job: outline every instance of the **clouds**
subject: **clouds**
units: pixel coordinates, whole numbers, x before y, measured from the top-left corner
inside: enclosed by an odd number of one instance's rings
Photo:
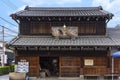
[[[93,0],[92,5],[95,6],[101,5],[102,6],[106,9],[110,11],[111,11],[116,12],[120,10],[120,0],[111,0],[113,1],[109,0]],[[113,10],[114,10],[115,11],[113,11]]]
[[[93,6],[99,6],[100,5],[106,10],[113,13],[114,15],[113,19],[110,21],[108,26],[111,27],[112,26],[113,27],[117,25],[118,24],[120,24],[120,12],[119,14],[120,10],[120,0],[93,0],[92,5]]]
[[[54,5],[52,6],[57,5],[62,5],[66,3],[69,3],[67,4],[72,3],[78,3],[79,2],[80,4],[81,0],[21,0],[26,3],[30,6],[34,6],[43,5]]]

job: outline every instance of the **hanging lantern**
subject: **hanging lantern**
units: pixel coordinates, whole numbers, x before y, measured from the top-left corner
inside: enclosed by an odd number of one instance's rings
[[[66,31],[66,25],[64,23],[63,28],[63,30]]]

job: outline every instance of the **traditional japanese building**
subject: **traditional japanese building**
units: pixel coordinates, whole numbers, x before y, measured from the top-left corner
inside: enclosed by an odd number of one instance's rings
[[[78,76],[79,78],[80,75],[89,76],[104,75],[111,74],[111,57],[112,49],[114,49],[119,50],[120,44],[120,30],[118,29],[111,29],[107,28],[107,24],[113,16],[113,14],[106,11],[100,6],[98,7],[28,7],[28,6],[23,10],[15,13],[10,16],[13,18],[18,24],[19,22],[19,35],[9,43],[9,48],[15,49],[14,50],[16,61],[16,63],[21,60],[26,60],[30,63],[29,74],[31,76],[39,76],[40,72],[39,71],[40,67],[49,71],[50,76],[74,76]],[[115,74],[116,72],[117,74],[120,69],[120,59],[115,59]]]

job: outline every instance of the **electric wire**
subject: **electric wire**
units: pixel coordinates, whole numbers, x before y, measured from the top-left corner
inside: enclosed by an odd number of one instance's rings
[[[1,19],[6,22],[9,23],[9,24],[15,26],[13,27],[17,27],[18,26],[14,24],[1,17],[0,18]]]
[[[12,10],[16,10],[16,6],[14,6],[13,4],[12,5],[10,4],[11,2],[9,0],[1,0],[7,7],[11,8]],[[8,3],[7,1],[9,1]],[[9,3],[10,2],[10,3]]]
[[[17,32],[12,30],[4,26],[0,25],[2,27],[3,27],[8,30],[14,33],[19,33]]]

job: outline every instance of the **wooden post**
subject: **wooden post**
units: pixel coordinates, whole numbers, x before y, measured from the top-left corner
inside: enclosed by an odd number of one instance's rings
[[[61,54],[59,57],[59,77],[61,77]]]
[[[16,49],[14,50],[15,60],[15,64],[17,64],[18,60],[18,54]]]
[[[110,54],[110,48],[108,48],[107,51],[107,68],[111,68],[111,64],[110,66],[111,62],[110,60],[112,59],[110,59],[111,55],[110,57],[111,52]]]

